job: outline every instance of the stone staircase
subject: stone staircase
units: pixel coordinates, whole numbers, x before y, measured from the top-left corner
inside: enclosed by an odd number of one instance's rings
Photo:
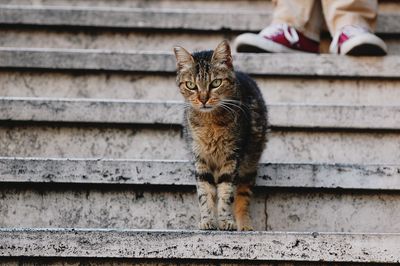
[[[223,38],[231,40],[242,31],[259,31],[270,19],[271,3],[267,1],[145,0],[2,0],[0,6],[0,177],[0,265],[280,265],[333,265],[394,264],[400,262],[400,17],[398,1],[381,1],[377,32],[388,43],[389,55],[382,58],[355,58],[328,55],[243,54],[235,55],[236,68],[255,76],[269,107],[270,124],[269,139],[262,158],[251,211],[257,232],[197,232],[198,211],[193,175],[182,137],[182,99],[175,85],[173,46],[182,45],[190,50],[211,49]],[[322,51],[330,41],[323,33]]]

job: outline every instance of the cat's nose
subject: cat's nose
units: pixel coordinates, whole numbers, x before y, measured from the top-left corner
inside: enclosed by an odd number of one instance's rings
[[[207,105],[206,104],[208,100],[208,99],[204,97],[200,97],[199,100],[203,105]]]

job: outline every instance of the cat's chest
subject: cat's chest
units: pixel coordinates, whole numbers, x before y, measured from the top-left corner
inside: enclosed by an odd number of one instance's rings
[[[231,127],[218,125],[210,123],[208,124],[204,124],[200,126],[192,127],[192,133],[194,144],[193,142],[193,147],[196,153],[200,154],[207,156],[221,156],[234,148],[235,140],[234,132]]]

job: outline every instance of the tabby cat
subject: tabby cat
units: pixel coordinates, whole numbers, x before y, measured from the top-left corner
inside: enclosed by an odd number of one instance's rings
[[[177,83],[185,100],[185,112],[184,127],[186,139],[193,153],[195,162],[195,172],[201,217],[199,228],[206,230],[252,230],[249,208],[251,193],[255,180],[259,160],[265,145],[266,138],[267,116],[266,107],[259,89],[254,81],[244,73],[234,71],[230,47],[227,41],[222,41],[214,51],[202,51],[191,54],[182,47],[175,47],[174,50],[177,61]]]

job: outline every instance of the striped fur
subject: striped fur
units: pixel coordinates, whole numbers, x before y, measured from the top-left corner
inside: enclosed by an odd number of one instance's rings
[[[251,221],[249,213],[251,190],[255,180],[259,160],[266,142],[267,112],[261,93],[256,84],[250,77],[243,73],[234,71],[229,44],[225,40],[213,51],[204,51],[191,54],[181,47],[174,48],[177,61],[177,83],[181,93],[185,99],[185,137],[194,156],[196,173],[198,197],[201,215],[200,229],[210,230],[214,229],[227,230],[252,230]]]

